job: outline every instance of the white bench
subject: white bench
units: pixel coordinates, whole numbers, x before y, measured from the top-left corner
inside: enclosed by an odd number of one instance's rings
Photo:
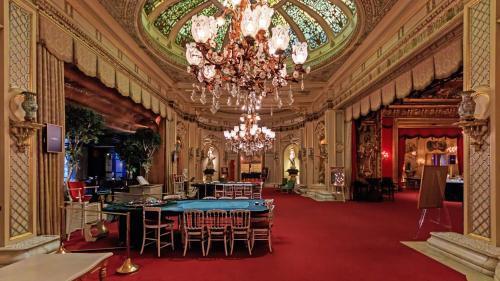
[[[79,279],[84,277],[89,274],[99,271],[99,280],[105,280],[106,276],[107,259],[113,255],[112,253],[68,253],[66,254],[44,254],[36,255],[4,267],[0,268],[0,281],[26,281],[39,280],[66,281]]]

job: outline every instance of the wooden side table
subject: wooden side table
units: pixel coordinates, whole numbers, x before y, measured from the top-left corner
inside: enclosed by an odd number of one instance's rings
[[[81,279],[95,272],[99,271],[99,280],[105,280],[107,273],[107,262],[112,253],[69,253],[65,254],[44,254],[36,255],[7,266],[0,268],[0,281],[8,281],[12,280],[21,281],[41,280],[62,281],[67,281]]]

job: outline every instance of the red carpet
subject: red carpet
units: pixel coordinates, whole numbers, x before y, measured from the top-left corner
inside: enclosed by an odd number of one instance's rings
[[[120,276],[113,273],[123,260],[124,251],[116,252],[108,267],[109,280],[149,280],[231,281],[282,280],[291,281],[354,280],[358,281],[367,280],[401,281],[418,280],[424,281],[439,280],[466,280],[464,276],[403,245],[400,241],[414,240],[419,213],[416,207],[416,193],[397,193],[395,202],[371,203],[351,202],[347,203],[327,202],[318,202],[295,195],[280,194],[269,190],[265,197],[275,199],[276,206],[275,225],[273,237],[274,253],[268,253],[265,242],[256,245],[253,256],[249,256],[243,244],[237,244],[233,257],[224,257],[222,244],[216,244],[208,257],[202,259],[199,247],[193,247],[183,258],[181,246],[177,243],[175,253],[168,249],[163,249],[161,258],[155,257],[156,249],[152,246],[140,257],[137,250],[133,250],[133,261],[142,267],[139,272],[126,276]],[[448,203],[454,231],[462,232],[462,208],[460,203]],[[445,229],[429,222],[433,214],[430,214],[418,240],[426,240],[429,231],[441,231]],[[69,249],[83,246],[81,242],[75,241],[68,245]]]

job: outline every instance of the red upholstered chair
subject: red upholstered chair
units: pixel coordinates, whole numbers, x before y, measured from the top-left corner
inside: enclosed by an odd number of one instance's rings
[[[71,232],[77,229],[80,229],[82,233],[82,237],[84,235],[83,231],[86,223],[100,219],[100,214],[96,212],[88,212],[88,210],[95,211],[100,211],[100,205],[98,202],[90,203],[90,199],[92,198],[92,195],[86,195],[86,190],[90,189],[97,190],[98,186],[85,186],[85,182],[68,182],[68,191],[70,200],[66,202],[66,228],[67,240],[70,240]]]

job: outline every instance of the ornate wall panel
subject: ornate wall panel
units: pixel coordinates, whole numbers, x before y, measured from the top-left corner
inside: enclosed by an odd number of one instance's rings
[[[468,187],[468,201],[467,212],[469,222],[467,232],[488,238],[491,238],[491,174],[490,137],[487,138],[481,149],[476,150],[473,146],[469,146],[469,161],[468,166],[469,170]],[[474,88],[478,86],[490,86],[490,0],[477,0],[469,3],[467,9],[467,16],[469,28],[466,37],[467,46],[464,47],[466,55],[469,60],[465,72],[464,88]]]
[[[471,168],[470,177],[469,200],[471,220],[471,229],[472,233],[485,237],[490,237],[491,233],[491,227],[490,188],[490,145],[489,141],[485,141],[480,151],[476,151],[474,147],[471,147],[469,162],[470,168]]]
[[[30,90],[32,81],[31,63],[30,61],[32,57],[32,26],[33,22],[32,14],[30,13],[14,2],[10,2],[9,7],[9,21],[10,25],[9,44],[9,82],[11,88],[20,88],[24,90]]]
[[[481,85],[489,85],[490,81],[490,36],[489,32],[490,28],[490,0],[482,0],[470,8],[471,30],[470,29],[471,63],[471,86],[473,87]]]
[[[10,185],[11,186],[10,193],[10,236],[13,237],[19,236],[30,232],[30,222],[31,224],[30,215],[31,212],[30,207],[30,177],[31,179],[29,172],[31,160],[29,155],[32,151],[28,150],[23,153],[18,152],[14,142],[16,142],[13,136],[11,136],[11,147],[10,160],[11,164]]]

